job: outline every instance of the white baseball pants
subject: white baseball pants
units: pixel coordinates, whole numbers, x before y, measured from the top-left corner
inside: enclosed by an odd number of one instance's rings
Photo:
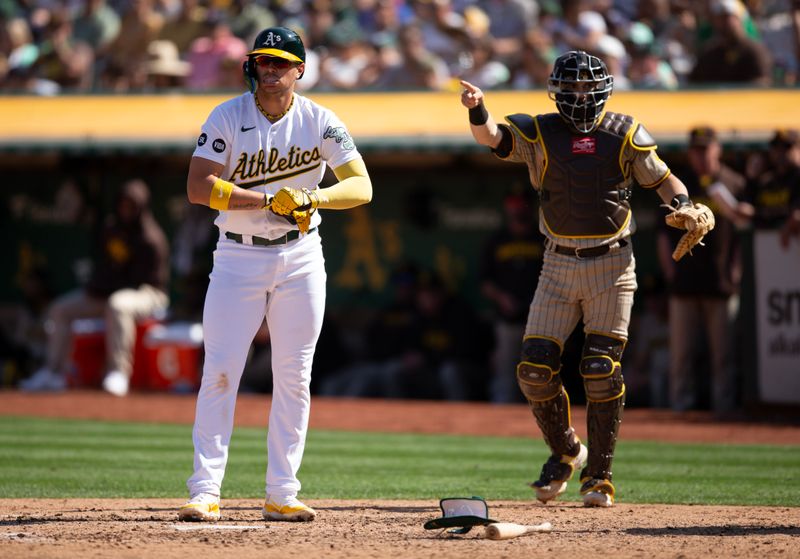
[[[271,495],[295,495],[302,487],[296,475],[302,461],[310,409],[310,382],[313,354],[322,326],[326,292],[326,275],[320,237],[317,231],[287,244],[267,247],[240,244],[222,237],[217,245],[203,316],[205,356],[201,386],[198,394],[193,437],[195,451],[194,474],[186,481],[191,497],[203,492],[219,495],[224,475],[234,420],[235,403],[240,380],[251,343],[265,315],[271,338],[273,366],[273,389],[267,441],[268,457],[266,492]]]

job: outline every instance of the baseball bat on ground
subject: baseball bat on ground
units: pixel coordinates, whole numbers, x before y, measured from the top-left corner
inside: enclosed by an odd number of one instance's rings
[[[498,522],[489,524],[485,526],[485,534],[486,538],[494,540],[500,540],[509,539],[531,533],[539,533],[552,531],[552,526],[550,522],[546,522],[536,525],[524,525],[508,522]]]

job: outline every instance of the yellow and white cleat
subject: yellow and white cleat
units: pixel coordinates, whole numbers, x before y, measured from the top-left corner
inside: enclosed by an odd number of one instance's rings
[[[210,522],[217,522],[220,518],[219,497],[205,493],[201,493],[191,499],[178,510],[178,520],[183,521]]]
[[[603,479],[590,479],[582,479],[583,483],[580,492],[583,497],[584,506],[589,507],[612,507],[614,502],[615,489],[613,485],[609,480]]]
[[[588,454],[588,450],[585,445],[581,444],[577,456],[559,456],[555,455],[550,457],[543,467],[540,475],[540,479],[530,485],[536,491],[536,497],[540,502],[545,503],[556,498],[566,490],[568,481],[572,478],[575,470],[583,468],[586,462]]]
[[[312,521],[316,518],[316,511],[298,500],[295,496],[289,496],[281,497],[268,495],[262,511],[262,516],[266,520],[305,522]]]

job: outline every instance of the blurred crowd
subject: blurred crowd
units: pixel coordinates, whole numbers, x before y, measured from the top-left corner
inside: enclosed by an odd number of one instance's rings
[[[309,55],[299,89],[318,91],[378,90],[447,90],[457,87],[458,79],[465,79],[484,89],[520,89],[544,87],[555,57],[564,50],[581,49],[602,57],[615,77],[615,89],[670,89],[718,84],[739,84],[745,86],[795,86],[798,80],[800,0],[489,0],[0,0],[0,87],[1,91],[51,95],[63,92],[142,92],[175,89],[194,91],[242,89],[241,64],[257,33],[268,26],[284,25],[300,32]]]

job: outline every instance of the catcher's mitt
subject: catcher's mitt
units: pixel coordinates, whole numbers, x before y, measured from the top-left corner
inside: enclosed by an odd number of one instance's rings
[[[699,203],[692,205],[685,205],[675,209],[666,216],[666,224],[679,229],[685,229],[686,233],[682,236],[673,252],[672,257],[675,261],[680,260],[687,252],[691,254],[691,249],[700,244],[705,235],[713,229],[715,225],[714,215],[708,207]]]
[[[292,224],[296,224],[301,233],[307,233],[309,229],[311,218],[317,207],[318,199],[307,189],[300,190],[287,187],[284,187],[273,196],[270,203],[269,208],[272,212],[283,217]]]

